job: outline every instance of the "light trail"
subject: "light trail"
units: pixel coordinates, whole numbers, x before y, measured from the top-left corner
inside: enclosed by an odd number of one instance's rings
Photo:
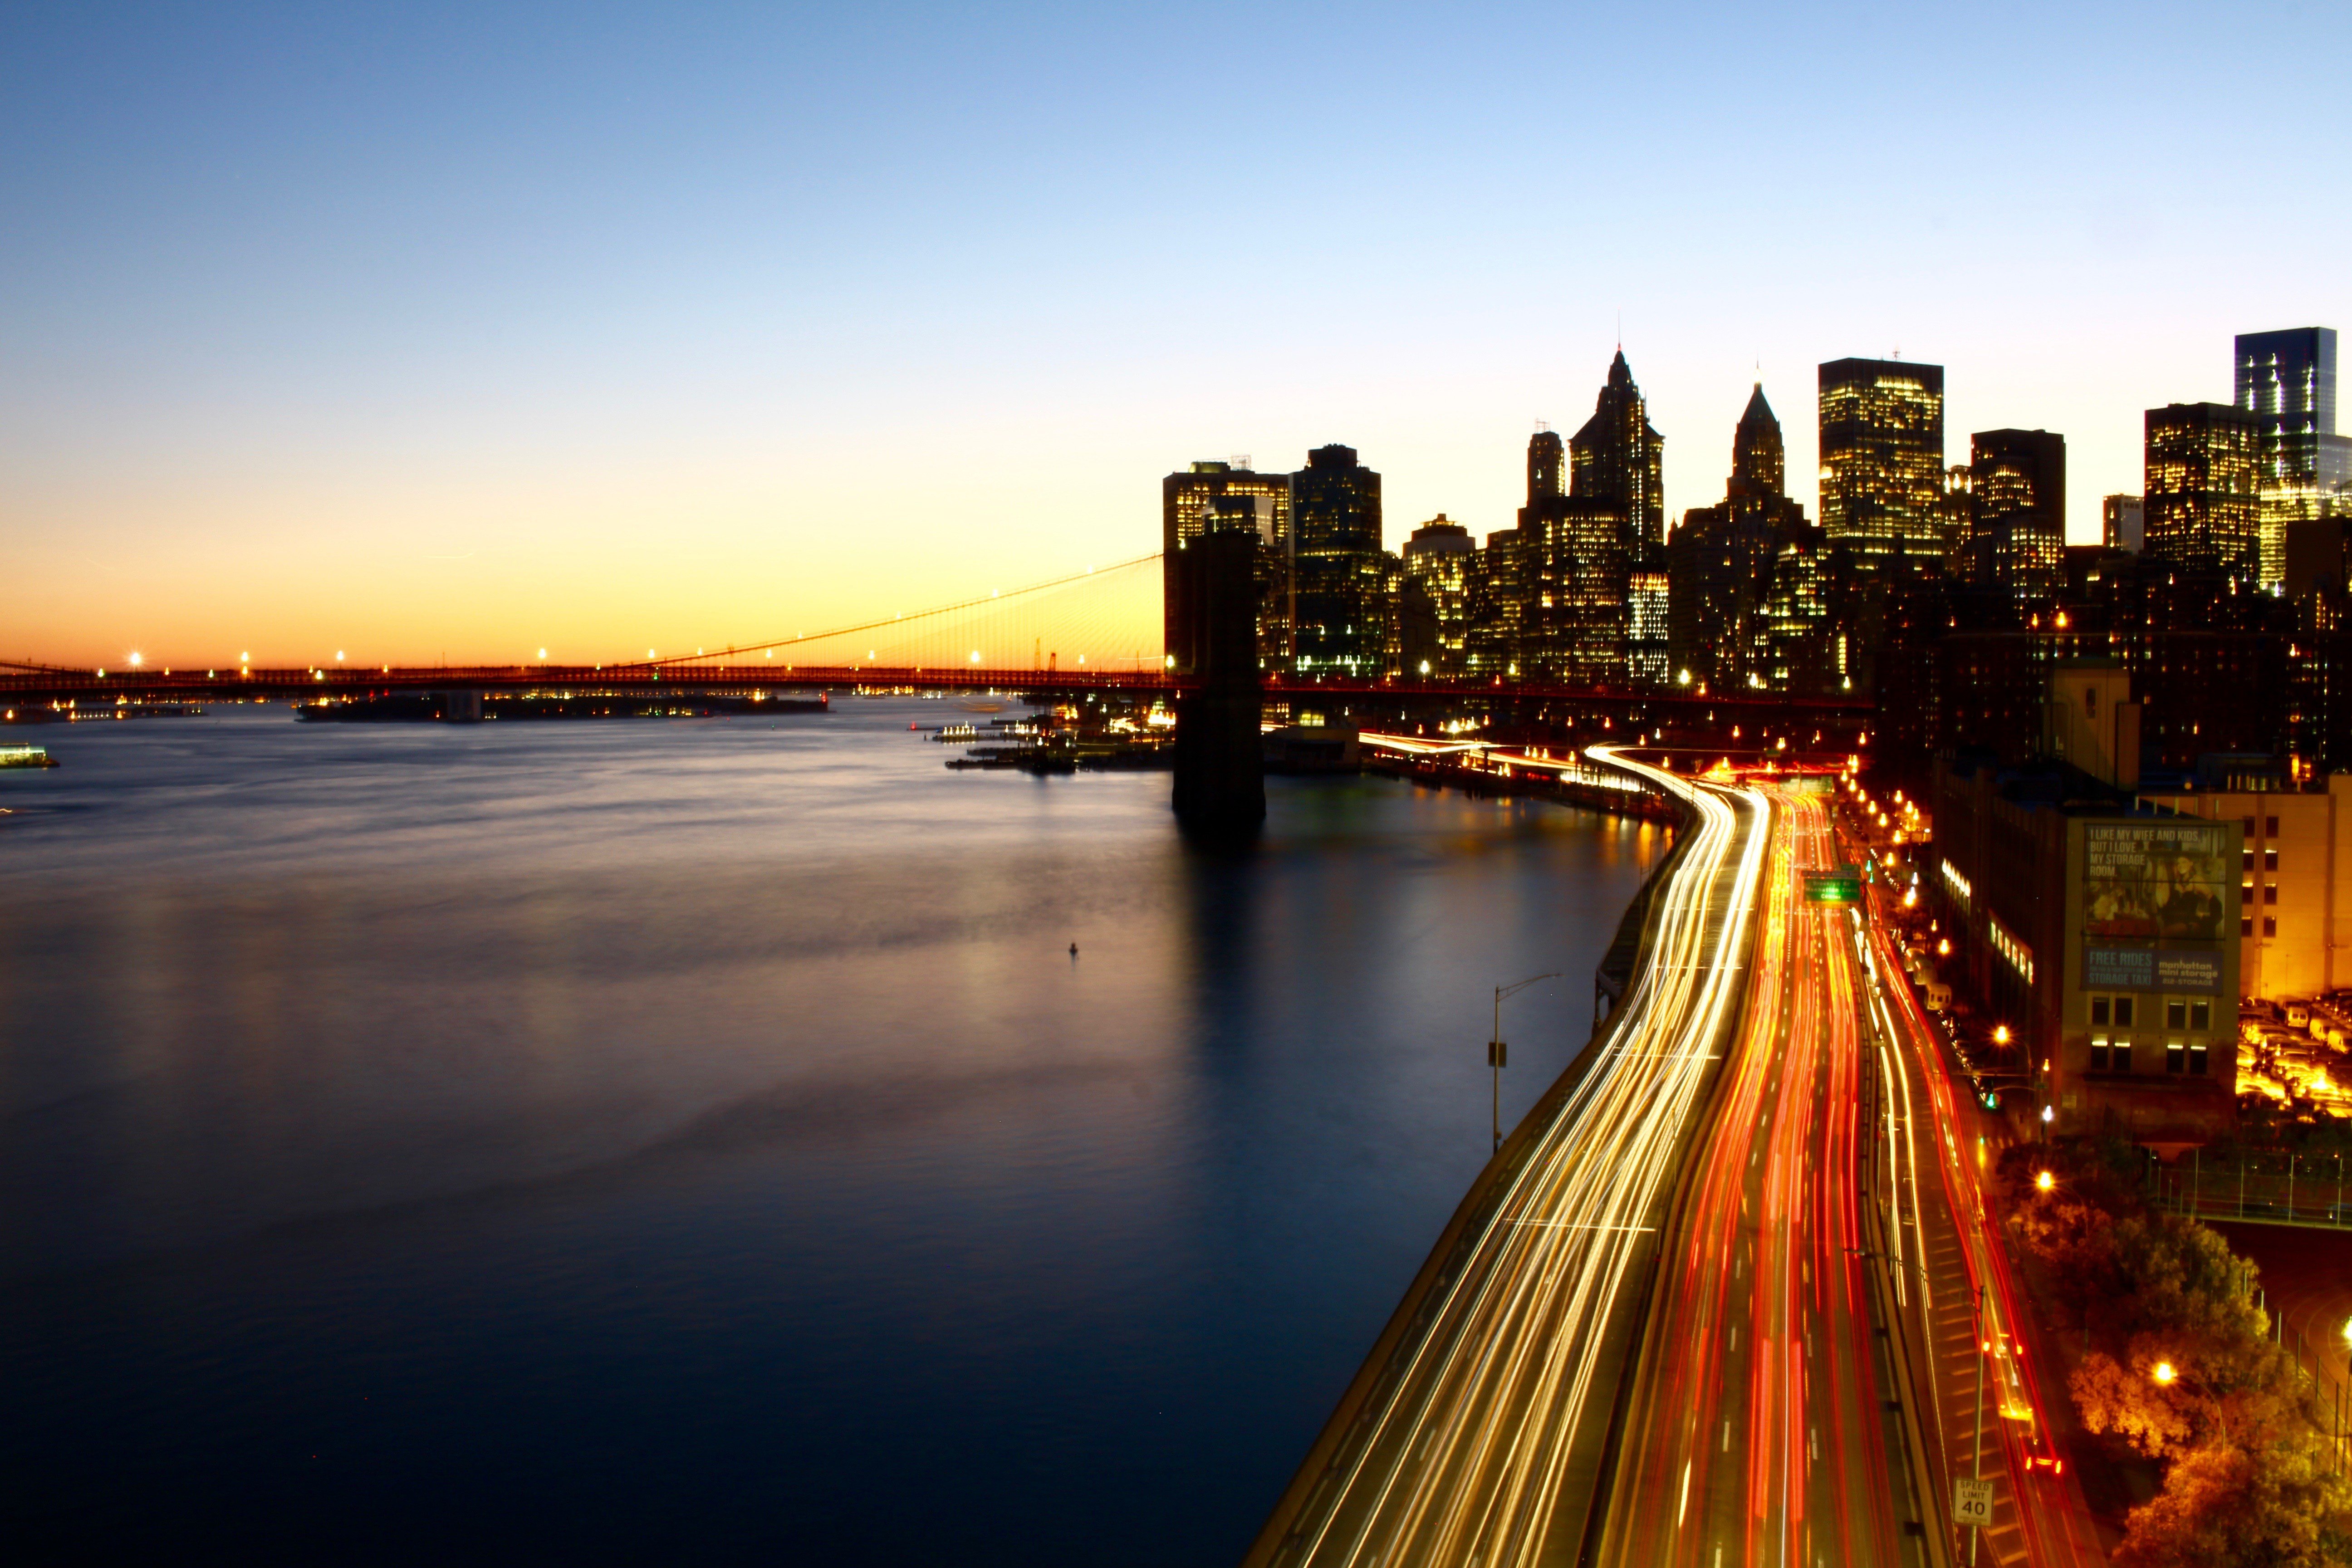
[[[2042,1390],[2041,1332],[2025,1312],[2003,1237],[1987,1194],[1991,1153],[2005,1139],[2005,1131],[1962,1093],[1937,1033],[1908,984],[1884,922],[1873,922],[1874,998],[1902,1081],[1919,1079],[1932,1155],[1927,1193],[1937,1201],[1915,1207],[1923,1291],[1931,1290],[1919,1320],[1935,1364],[1934,1386],[1945,1462],[1954,1477],[1983,1471],[1996,1478],[1993,1523],[1982,1532],[1980,1562],[2002,1565],[2105,1563],[2085,1499],[2052,1440],[2050,1405]],[[1983,1361],[1983,1450],[1976,1451],[1978,1360]]]
[[[1862,977],[1845,910],[1803,900],[1802,873],[1835,865],[1834,842],[1819,796],[1775,791],[1773,841],[1745,1016],[1669,1240],[1671,1253],[1654,1301],[1597,1558],[1601,1563],[1857,1564],[1919,1562],[1897,1478],[1904,1456],[1885,1416],[1864,1222],[1865,1147],[1875,1136],[1862,1027]]]
[[[1534,1565],[1578,1549],[1602,1469],[1608,1426],[1667,1195],[1735,1013],[1769,835],[1769,810],[1759,793],[1692,783],[1598,746],[1587,754],[1690,803],[1696,821],[1654,904],[1645,962],[1578,1080],[1529,1135],[1490,1211],[1461,1237],[1401,1338],[1370,1363],[1252,1552],[1251,1563]]]

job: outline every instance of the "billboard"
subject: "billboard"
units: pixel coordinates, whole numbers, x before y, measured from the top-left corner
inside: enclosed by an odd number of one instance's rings
[[[2084,988],[2218,993],[2222,987],[2224,943],[2234,939],[2235,878],[2231,859],[2237,825],[2179,818],[2126,823],[2088,823],[2085,826],[2082,899]]]

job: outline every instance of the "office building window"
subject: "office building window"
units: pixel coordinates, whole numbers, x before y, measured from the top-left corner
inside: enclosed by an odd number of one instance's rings
[[[2279,832],[2279,818],[2275,816],[2270,816],[2265,818],[2265,837],[2275,837]]]
[[[2242,918],[2241,923],[2241,933],[2242,938],[2251,938],[2253,934],[2253,923],[2252,918]]]
[[[2275,918],[2265,916],[2263,921],[2263,930],[2262,933],[2264,938],[2275,938],[2277,931],[2277,922]]]
[[[2105,1037],[2095,1036],[2091,1039],[2090,1064],[2092,1070],[2105,1071],[2110,1068],[2110,1054],[2109,1042]]]
[[[2166,1001],[2165,1026],[2168,1029],[2179,1030],[2187,1027],[2188,1004],[2184,999],[2172,998]]]
[[[2263,851],[2263,869],[2268,872],[2277,872],[2279,860],[2278,850],[2273,847]]]
[[[2131,994],[2093,994],[2088,996],[2089,1023],[2095,1029],[2111,1026],[2127,1029],[2134,1026],[2135,999]]]
[[[2192,1000],[2189,1005],[2189,1027],[2193,1031],[2206,1031],[2210,1029],[2211,1005],[2209,1001]]]
[[[2277,885],[2273,882],[2265,882],[2263,889],[2263,904],[2274,906],[2277,902]]]
[[[2254,891],[2252,880],[2249,878],[2242,883],[2242,907],[2251,906],[2254,902],[2253,895]]]
[[[2166,1072],[2179,1075],[2184,1069],[2186,1059],[2185,1043],[2178,1039],[2168,1041],[2166,1048]]]
[[[2250,847],[2242,851],[2242,870],[2250,874],[2254,868],[2256,850]]]
[[[2189,1070],[2190,1074],[2201,1076],[2208,1073],[2208,1047],[2200,1043],[2195,1043],[2190,1046],[2189,1053]]]
[[[2243,818],[2244,837],[2250,846],[2258,837],[2258,820],[2252,816]]]
[[[2132,1070],[2132,1042],[2127,1038],[2116,1038],[2111,1043],[2112,1068],[2114,1071],[2127,1073]]]

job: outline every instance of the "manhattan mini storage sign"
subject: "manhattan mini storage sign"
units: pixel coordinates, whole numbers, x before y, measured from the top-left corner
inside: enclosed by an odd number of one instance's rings
[[[2223,986],[2224,896],[2231,887],[2227,858],[2235,826],[2190,818],[2140,822],[2085,824],[2083,895],[2085,988],[2218,993]]]

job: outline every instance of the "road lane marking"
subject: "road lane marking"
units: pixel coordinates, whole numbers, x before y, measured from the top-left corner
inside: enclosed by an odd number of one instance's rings
[[[1689,1485],[1693,1461],[1686,1458],[1685,1466],[1683,1474],[1677,1516],[1677,1530],[1683,1527],[1686,1514]]]

